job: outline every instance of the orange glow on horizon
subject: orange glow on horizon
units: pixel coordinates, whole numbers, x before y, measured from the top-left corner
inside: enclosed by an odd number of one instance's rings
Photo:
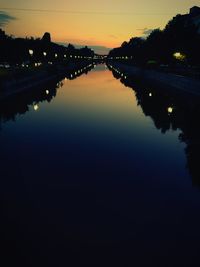
[[[195,5],[199,5],[199,0],[186,0],[180,3],[180,0],[123,0],[125,1],[117,0],[103,0],[99,1],[95,0],[87,0],[83,1],[77,0],[57,0],[56,2],[52,0],[45,0],[41,1],[37,0],[31,1],[19,0],[1,0],[0,9],[2,11],[13,18],[4,25],[4,29],[8,34],[12,34],[18,37],[24,37],[29,36],[38,37],[42,37],[45,32],[50,32],[54,42],[69,43],[80,45],[99,46],[110,48],[120,46],[123,41],[128,41],[131,37],[138,36],[142,36],[151,29],[159,28],[163,28],[172,17],[179,13],[188,13],[190,8]],[[9,9],[1,9],[1,7],[5,7]]]

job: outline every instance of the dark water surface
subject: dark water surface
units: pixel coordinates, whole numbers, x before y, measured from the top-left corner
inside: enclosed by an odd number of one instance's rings
[[[7,261],[1,266],[200,266],[199,250],[200,246],[200,221],[199,160],[198,156],[199,146],[199,105],[186,97],[182,99],[169,93],[160,93],[148,86],[139,86],[126,77],[120,81],[118,76],[107,69],[104,64],[73,80],[65,79],[60,83],[51,85],[31,95],[21,97],[1,106],[0,155],[1,178],[0,183],[1,217],[0,225],[1,229],[2,259]]]

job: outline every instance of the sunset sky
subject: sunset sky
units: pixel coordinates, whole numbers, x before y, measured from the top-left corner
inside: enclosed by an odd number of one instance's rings
[[[179,13],[188,13],[190,7],[200,4],[200,0],[108,0],[43,0],[0,0],[0,27],[4,29],[7,33],[17,36],[28,36],[41,37],[46,30],[51,33],[53,41],[64,43],[71,43],[79,45],[83,45],[98,46],[95,51],[103,53],[107,51],[104,47],[112,48],[120,45],[124,40],[128,40],[134,36],[142,36],[148,33],[151,29],[158,28],[163,28],[172,17]]]

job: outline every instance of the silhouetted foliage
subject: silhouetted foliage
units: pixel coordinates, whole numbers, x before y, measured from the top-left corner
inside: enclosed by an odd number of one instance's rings
[[[69,60],[71,55],[77,56],[77,58],[84,57],[94,57],[94,52],[90,48],[86,47],[82,49],[76,49],[73,45],[69,44],[67,47],[51,42],[51,34],[46,32],[43,36],[42,39],[38,38],[15,38],[11,36],[6,35],[4,31],[0,29],[0,62],[6,62],[12,65],[21,64],[25,62],[55,62],[62,61],[68,58]],[[32,50],[32,54],[30,54],[30,50]]]
[[[47,32],[43,35],[42,40],[43,42],[47,43],[51,43],[51,37],[50,33]]]
[[[199,51],[200,43],[200,27],[199,22],[200,12],[200,8],[195,7],[190,10],[190,14],[182,15],[178,15],[168,22],[166,26],[163,30],[155,29],[146,39],[142,38],[132,38],[127,42],[122,43],[121,47],[112,49],[109,54],[109,58],[114,58],[124,56],[131,56],[132,62],[137,65],[146,66],[149,64],[147,63],[153,61],[159,64],[168,64],[172,65],[177,64],[187,65],[200,66],[200,55]],[[186,56],[184,61],[178,61],[173,55],[177,52]]]

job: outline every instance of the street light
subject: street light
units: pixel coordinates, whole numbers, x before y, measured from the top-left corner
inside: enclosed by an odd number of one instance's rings
[[[33,109],[34,107],[34,109],[36,112],[39,108],[38,104],[34,104]]]
[[[29,49],[29,55],[32,56],[33,56],[34,53],[32,49]]]
[[[45,52],[43,52],[44,57],[48,56],[47,55],[47,53]]]
[[[180,61],[184,61],[186,59],[186,55],[183,54],[179,52],[175,52],[173,55],[174,58]]]
[[[59,57],[58,56],[58,54],[55,54],[55,58]]]
[[[173,107],[168,107],[168,112],[169,114],[173,113]]]

